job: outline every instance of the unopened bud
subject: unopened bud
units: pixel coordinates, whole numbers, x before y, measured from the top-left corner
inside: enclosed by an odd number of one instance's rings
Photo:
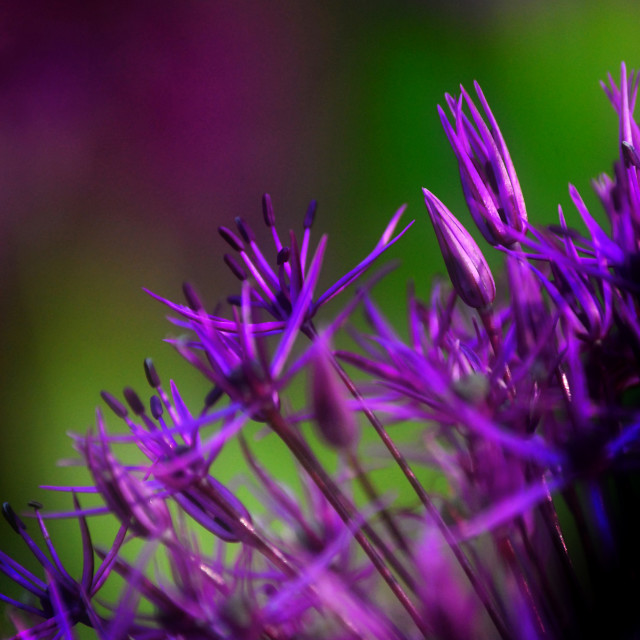
[[[455,290],[462,300],[469,306],[479,309],[485,308],[493,302],[496,292],[494,280],[488,265],[480,249],[470,234],[438,198],[426,189],[423,189],[426,204],[446,266],[449,275]]]
[[[311,373],[311,403],[317,427],[320,435],[329,445],[338,450],[351,448],[357,441],[359,432],[357,419],[348,406],[344,395],[345,391],[332,364],[329,354],[325,347],[319,346],[312,360]]]

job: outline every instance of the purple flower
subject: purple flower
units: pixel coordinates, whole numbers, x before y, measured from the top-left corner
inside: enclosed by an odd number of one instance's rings
[[[473,83],[486,116],[487,124],[464,88],[460,87],[461,94],[458,100],[448,94],[444,95],[454,121],[453,127],[442,108],[438,107],[441,121],[458,161],[463,191],[472,217],[485,238],[491,244],[508,246],[513,243],[524,229],[527,221],[527,214],[517,175],[501,132],[478,83]],[[471,121],[463,111],[463,102],[467,105],[471,114]]]
[[[30,594],[36,600],[33,604],[16,600],[0,593],[0,599],[16,608],[34,622],[27,627],[21,616],[16,614],[14,620],[18,628],[30,629],[14,637],[45,638],[74,637],[72,629],[79,623],[93,628],[100,634],[109,621],[98,612],[92,601],[107,579],[124,537],[118,533],[111,550],[96,571],[94,564],[94,549],[86,518],[82,515],[78,516],[82,542],[82,573],[80,582],[73,578],[65,568],[52,542],[43,519],[39,511],[43,506],[38,503],[31,503],[49,555],[42,551],[27,531],[25,524],[8,503],[4,503],[2,509],[4,518],[23,540],[44,573],[44,580],[0,551],[0,571]],[[78,501],[74,494],[74,504],[77,512],[81,513]]]
[[[371,281],[361,284],[334,318],[325,318],[325,303],[355,282],[406,230],[392,237],[403,209],[396,213],[372,253],[322,294],[315,292],[328,240],[323,236],[312,256],[310,242],[316,204],[308,208],[301,238],[290,232],[286,246],[278,233],[269,195],[263,198],[263,213],[278,255],[271,265],[244,219],[219,231],[234,252],[223,259],[240,281],[240,292],[211,314],[190,284],[183,288],[186,306],[161,299],[178,317],[171,321],[185,334],[168,340],[211,384],[211,391],[195,408],[185,401],[173,380],[165,387],[150,359],[144,363],[151,394],[148,401],[126,386],[121,399],[105,391],[101,397],[129,432],[109,432],[99,410],[96,430],[73,440],[92,481],[89,486],[44,487],[72,494],[72,511],[34,514],[48,550],[46,555],[26,532],[25,523],[7,506],[4,515],[44,570],[44,580],[0,552],[0,570],[35,598],[32,603],[1,595],[14,609],[20,638],[72,638],[75,624],[92,626],[99,638],[230,640],[484,638],[547,640],[582,637],[635,638],[640,630],[632,585],[640,571],[635,519],[640,451],[640,321],[640,159],[640,131],[633,118],[639,77],[622,66],[620,86],[610,78],[605,90],[620,120],[614,177],[601,176],[593,185],[609,220],[610,232],[598,223],[573,185],[568,190],[585,230],[570,229],[560,207],[558,224],[541,229],[528,221],[516,173],[497,124],[477,84],[484,117],[464,90],[458,100],[446,95],[454,124],[439,112],[459,164],[463,190],[474,222],[504,259],[506,274],[493,277],[481,249],[463,225],[430,190],[424,190],[425,201],[452,285],[436,282],[426,302],[409,291],[407,331],[396,328],[375,303]],[[44,524],[46,517],[77,518],[82,536],[83,577],[75,581],[61,563]],[[88,526],[107,513],[119,521],[120,529],[110,548],[93,544]],[[230,483],[218,478],[219,455],[232,456],[234,444],[240,472]],[[112,577],[125,583],[114,602],[105,602],[101,587]],[[100,506],[81,507],[76,493],[98,494]],[[292,468],[296,489],[281,473],[286,464]],[[307,399],[294,391],[307,381]]]
[[[235,220],[238,234],[226,227],[219,227],[220,235],[240,257],[241,263],[232,255],[224,255],[225,263],[242,282],[252,279],[248,304],[253,309],[263,310],[274,319],[267,321],[254,321],[248,323],[252,332],[269,334],[287,331],[294,333],[290,326],[307,332],[309,324],[320,308],[339,294],[362,276],[377,259],[381,255],[401,238],[412,225],[413,221],[394,237],[394,231],[405,209],[404,205],[394,214],[372,252],[325,291],[314,298],[314,290],[321,267],[327,242],[326,234],[322,236],[313,256],[309,260],[309,251],[312,224],[315,217],[316,203],[312,202],[304,219],[302,240],[298,241],[294,231],[289,231],[289,246],[283,243],[277,231],[270,196],[266,193],[263,197],[264,222],[271,231],[277,255],[276,264],[271,266],[256,241],[254,233],[248,223],[239,217]],[[194,301],[192,290],[188,286],[187,306],[179,305],[150,292],[148,292],[185,318],[186,322],[176,320],[176,325],[191,328],[190,323],[206,319],[215,328],[226,333],[238,332],[239,323],[206,313],[199,301]],[[241,296],[231,296],[228,301],[240,307],[244,304]]]
[[[94,480],[97,492],[103,497],[107,511],[117,516],[121,523],[135,535],[143,537],[160,537],[171,527],[171,516],[162,496],[158,496],[149,485],[117,460],[111,450],[102,415],[99,410],[97,414],[98,434],[96,438],[91,434],[77,441],[77,445],[86,465]]]

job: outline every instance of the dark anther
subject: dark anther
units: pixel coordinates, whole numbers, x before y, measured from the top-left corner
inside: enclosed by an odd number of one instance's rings
[[[105,402],[109,407],[117,416],[121,418],[125,418],[128,414],[128,410],[120,401],[107,391],[101,391],[100,395]]]
[[[265,223],[268,227],[273,227],[275,224],[275,216],[274,214],[270,196],[269,194],[265,193],[262,199],[263,214]]]
[[[20,534],[21,530],[25,530],[26,527],[20,518],[17,516],[8,502],[4,502],[2,506],[2,511],[4,517],[16,533]]]
[[[231,295],[226,298],[228,303],[229,304],[233,306],[240,307],[242,306],[242,300],[241,296],[237,295]]]
[[[163,406],[161,400],[155,395],[150,398],[150,408],[152,416],[157,420],[162,416],[163,412]]]
[[[239,251],[244,251],[244,246],[240,238],[234,234],[231,230],[221,225],[218,229],[220,235],[234,250]]]
[[[238,261],[234,257],[229,254],[224,254],[223,258],[225,262],[232,272],[239,280],[243,281],[247,279],[247,275],[245,271]]]
[[[248,223],[239,216],[235,218],[235,222],[239,232],[245,242],[250,243],[255,240],[255,236],[251,228]]]
[[[144,362],[144,366],[145,372],[148,382],[151,387],[155,388],[160,387],[161,381],[156,371],[155,367],[151,358],[146,358]]]
[[[203,306],[197,293],[191,284],[185,281],[182,286],[184,295],[187,302],[188,307],[192,310],[197,312],[202,310]]]
[[[311,200],[306,213],[303,224],[303,228],[307,229],[311,227],[313,223],[317,209],[317,200]]]
[[[278,252],[277,259],[277,264],[280,265],[284,264],[284,263],[288,262],[290,255],[290,250],[288,247],[284,247]]]
[[[139,416],[145,413],[145,407],[137,393],[130,387],[126,387],[123,391],[123,394],[126,400],[134,414]]]
[[[621,144],[622,149],[622,153],[626,167],[633,166],[640,169],[640,157],[634,146],[624,140]]]
[[[43,504],[40,502],[35,500],[31,500],[27,502],[28,506],[36,510],[39,510],[43,508]]]

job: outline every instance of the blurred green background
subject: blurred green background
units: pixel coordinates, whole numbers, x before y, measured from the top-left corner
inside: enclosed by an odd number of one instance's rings
[[[369,252],[396,207],[408,202],[407,220],[416,218],[414,229],[389,253],[404,265],[376,289],[382,307],[402,322],[406,278],[413,278],[419,295],[427,296],[433,274],[444,270],[422,201],[421,186],[431,189],[467,222],[455,163],[435,111],[445,93],[479,80],[508,142],[532,221],[551,222],[560,202],[573,221],[566,183],[573,182],[597,211],[588,181],[610,167],[616,155],[617,119],[597,83],[610,71],[617,78],[621,59],[634,68],[640,64],[640,11],[635,1],[581,2],[536,1],[524,2],[419,1],[229,2],[190,0],[63,2],[9,0],[0,6],[0,399],[1,403],[0,496],[20,510],[30,498],[55,506],[57,500],[37,487],[43,483],[69,483],[70,472],[55,463],[71,454],[67,430],[84,432],[92,423],[101,388],[117,393],[127,384],[144,391],[143,358],[152,356],[165,380],[173,376],[188,400],[198,404],[208,388],[161,339],[170,333],[163,308],[141,291],[142,285],[177,300],[183,280],[191,280],[209,303],[237,289],[220,258],[226,249],[215,230],[239,215],[261,227],[261,193],[270,191],[281,229],[299,228],[309,199],[318,199],[317,236],[326,231],[331,235],[322,283],[326,285]],[[15,552],[17,542],[9,527],[0,521],[1,548]],[[72,548],[78,541],[56,525]]]

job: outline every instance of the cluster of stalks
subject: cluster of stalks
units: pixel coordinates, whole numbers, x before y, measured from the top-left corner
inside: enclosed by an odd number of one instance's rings
[[[462,187],[469,211],[484,241],[504,256],[504,274],[496,280],[473,236],[434,194],[424,189],[425,201],[452,285],[435,284],[429,301],[420,300],[409,290],[406,339],[377,307],[371,290],[385,268],[366,279],[362,276],[413,224],[395,232],[405,208],[396,212],[371,253],[323,293],[317,289],[328,237],[310,247],[316,206],[311,203],[299,234],[279,235],[270,196],[263,197],[263,216],[275,249],[263,250],[245,219],[218,230],[232,251],[223,259],[240,283],[238,292],[212,311],[187,284],[184,305],[153,295],[169,307],[178,336],[169,342],[210,382],[211,391],[195,410],[187,406],[173,381],[165,385],[150,359],[144,362],[151,393],[144,398],[127,386],[120,397],[103,391],[104,404],[129,428],[125,433],[110,431],[100,409],[94,430],[73,437],[74,446],[92,481],[86,486],[47,486],[70,494],[70,512],[49,512],[36,502],[22,518],[5,502],[3,515],[43,569],[39,576],[0,551],[0,570],[26,592],[23,598],[3,593],[18,639],[74,638],[77,625],[92,628],[98,638],[139,640],[468,639],[633,638],[640,632],[633,586],[640,578],[639,548],[632,527],[639,496],[640,411],[637,392],[640,369],[640,130],[633,118],[639,76],[623,67],[619,86],[610,78],[602,85],[619,118],[619,155],[612,178],[603,174],[593,184],[608,219],[608,231],[592,216],[574,186],[569,190],[585,231],[569,228],[560,207],[558,225],[540,229],[529,222],[516,172],[500,130],[478,84],[476,101],[461,87],[457,98],[447,94],[441,120],[458,162]],[[67,571],[46,528],[47,518],[73,517],[81,530],[82,568],[78,577]],[[217,478],[217,457],[235,442],[244,473],[229,486]],[[93,542],[103,516],[117,518],[117,532],[107,547]],[[402,484],[395,493],[379,481],[379,467],[392,467]],[[300,487],[291,491],[282,468],[293,461]],[[301,403],[290,388],[299,376],[307,383],[307,400]],[[325,304],[340,295],[344,303],[335,317],[325,318]],[[139,454],[132,464],[116,452],[124,446]],[[115,579],[124,584],[115,599],[106,588]],[[277,440],[281,459],[265,461]],[[441,490],[428,489],[426,478],[439,478]],[[255,493],[251,503],[238,497],[239,489]],[[28,531],[40,530],[40,544]]]

